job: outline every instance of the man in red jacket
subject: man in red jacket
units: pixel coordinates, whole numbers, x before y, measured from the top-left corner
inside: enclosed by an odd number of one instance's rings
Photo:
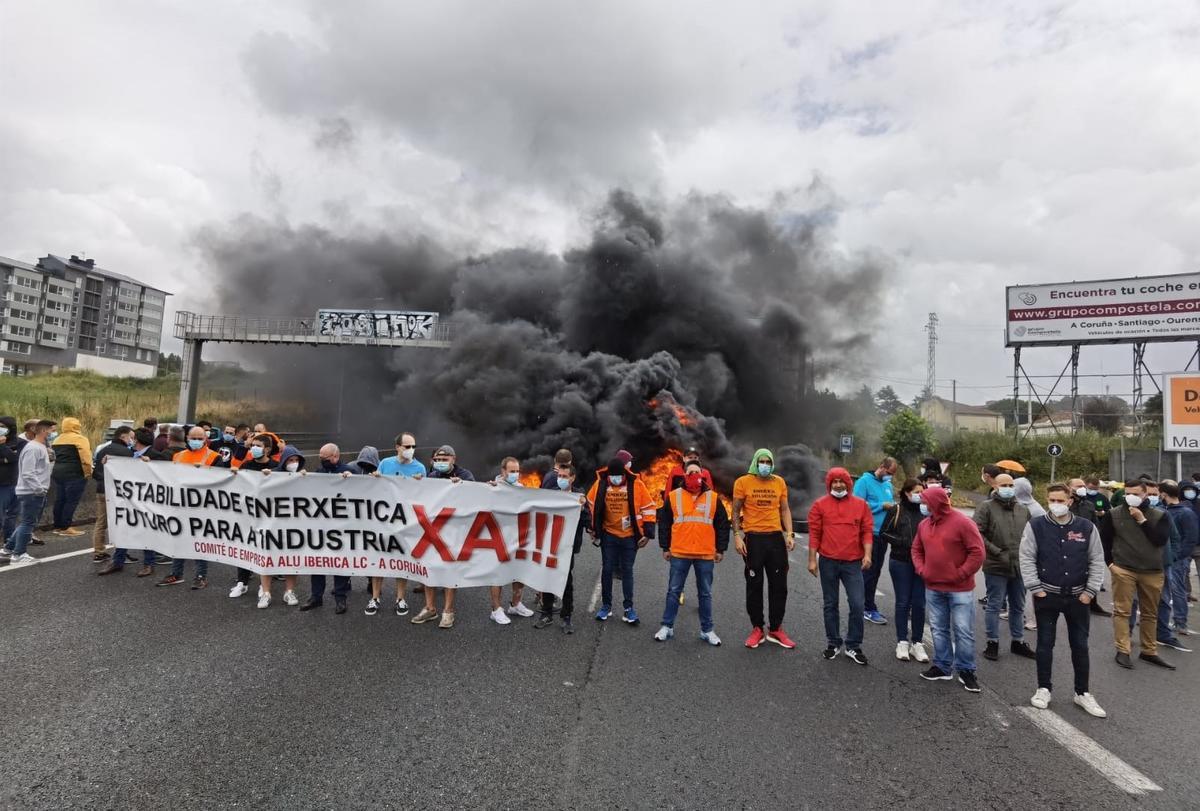
[[[981,692],[976,676],[974,632],[975,610],[974,592],[976,575],[985,560],[985,550],[982,538],[974,522],[952,507],[944,490],[933,489],[922,492],[922,513],[928,512],[930,518],[920,523],[911,549],[914,568],[926,584],[927,611],[935,648],[932,667],[920,674],[926,680],[950,680],[954,670],[967,692]]]
[[[808,516],[810,540],[808,570],[814,577],[819,575],[824,599],[824,622],[827,646],[822,655],[825,660],[833,660],[844,646],[840,631],[839,584],[845,589],[849,608],[848,630],[844,642],[846,656],[859,665],[867,665],[867,660],[861,648],[864,631],[864,612],[865,596],[863,571],[871,568],[874,522],[870,507],[866,501],[851,494],[852,480],[846,468],[834,467],[826,475],[827,494],[813,503]]]

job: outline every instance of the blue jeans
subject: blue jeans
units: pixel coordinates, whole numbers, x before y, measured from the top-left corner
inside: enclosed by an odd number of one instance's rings
[[[926,588],[926,603],[934,644],[933,664],[948,674],[956,670],[960,673],[976,671],[974,637],[975,601],[974,592],[944,592]]]
[[[878,610],[875,600],[877,585],[881,575],[884,561],[887,556],[888,542],[876,533],[873,537],[872,556],[872,564],[869,570],[863,573],[865,598],[864,607],[865,612],[874,612]]]
[[[0,531],[4,535],[5,547],[11,551],[13,538],[18,518],[18,503],[14,485],[2,485],[0,489]]]
[[[672,557],[669,562],[670,568],[668,589],[662,622],[664,626],[673,627],[679,610],[679,603],[690,569],[695,568],[701,631],[707,633],[713,630],[712,601],[712,586],[715,564],[713,560]]]
[[[183,575],[185,559],[181,558],[174,558],[172,564],[170,574],[175,577],[181,578]],[[195,573],[196,577],[207,577],[208,561],[203,559],[197,559],[195,562]]]
[[[840,647],[844,643],[847,650],[861,648],[864,630],[864,573],[860,561],[841,561],[821,556],[819,560],[818,567],[823,596],[824,629],[829,647]],[[846,590],[849,614],[847,634],[844,641],[840,633],[839,584]]]
[[[65,529],[71,526],[76,509],[86,489],[88,479],[84,478],[70,480],[56,481],[57,493],[53,510],[53,527],[57,530]]]
[[[621,538],[602,532],[601,539],[602,569],[601,583],[602,591],[602,606],[612,609],[612,584],[614,571],[619,565],[622,575],[623,607],[627,609],[633,608],[634,573],[633,572],[637,549],[636,541],[633,537]]]
[[[1168,581],[1170,590],[1172,622],[1175,629],[1188,628],[1188,613],[1187,590],[1189,583],[1189,573],[1192,560],[1190,556],[1176,561],[1168,570]]]
[[[1009,628],[1012,641],[1022,641],[1024,632],[1024,617],[1025,591],[1022,578],[1018,575],[1014,577],[985,573],[985,585],[987,597],[985,612],[985,627],[987,640],[996,642],[1000,640],[999,615],[1006,598],[1009,615]]]
[[[34,529],[40,517],[45,504],[46,494],[34,495],[17,495],[19,514],[18,524],[13,536],[13,555],[18,556],[25,554]]]
[[[893,556],[889,561],[889,570],[895,593],[895,615],[893,619],[898,642],[909,641],[922,642],[926,620],[925,591],[924,580],[916,573],[912,562],[898,561]],[[911,615],[911,632],[908,624]]]

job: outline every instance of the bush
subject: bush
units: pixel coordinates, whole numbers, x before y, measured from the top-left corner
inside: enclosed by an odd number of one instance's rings
[[[906,409],[891,416],[884,425],[882,436],[882,448],[887,454],[896,458],[907,468],[913,467],[918,458],[931,452],[934,447],[933,431],[929,423],[913,411]]]

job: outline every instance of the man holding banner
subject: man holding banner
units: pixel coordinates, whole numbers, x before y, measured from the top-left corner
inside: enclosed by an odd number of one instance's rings
[[[177,464],[192,465],[196,467],[209,467],[219,460],[219,454],[208,447],[208,436],[206,431],[198,426],[193,426],[189,431],[187,437],[187,449],[178,452],[172,457],[172,461]],[[180,584],[185,581],[183,577],[185,559],[172,554],[173,561],[170,574],[156,585],[161,586],[168,586]],[[195,562],[195,577],[192,584],[192,590],[201,590],[208,586],[207,578],[208,560],[198,558]]]

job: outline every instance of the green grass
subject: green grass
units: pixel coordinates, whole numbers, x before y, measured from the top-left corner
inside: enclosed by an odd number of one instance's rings
[[[138,425],[149,416],[164,422],[173,422],[178,414],[179,376],[147,378],[107,377],[84,371],[61,371],[25,377],[0,376],[0,414],[14,416],[19,426],[26,419],[45,418],[61,421],[66,417],[74,417],[82,421],[84,434],[96,444],[112,419],[131,419]],[[196,416],[214,423],[263,421],[269,424],[302,424],[304,410],[293,403],[258,400],[254,385],[240,385],[258,376],[242,372],[236,381],[227,370],[217,370],[216,387],[206,385],[209,381],[202,377]]]

